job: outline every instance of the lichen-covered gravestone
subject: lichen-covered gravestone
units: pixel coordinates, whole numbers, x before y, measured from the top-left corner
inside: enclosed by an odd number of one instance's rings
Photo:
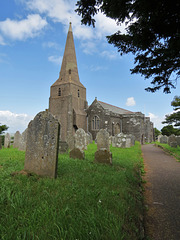
[[[15,148],[19,148],[21,140],[21,135],[19,131],[15,131],[17,132],[14,134],[14,142],[13,147]]]
[[[171,142],[176,142],[176,136],[173,134],[169,136],[168,141],[168,145],[171,146]]]
[[[19,150],[21,151],[25,151],[26,149],[27,135],[27,129],[22,133],[21,138],[21,140],[19,146]]]
[[[95,162],[110,164],[112,164],[112,153],[110,152],[109,141],[109,134],[105,129],[101,129],[98,133],[96,138],[97,140],[97,151],[95,153]]]
[[[30,122],[28,126],[26,147],[25,162],[24,170],[26,171],[33,172],[39,175],[54,178],[57,176],[58,149],[59,145],[59,132],[60,126],[58,120],[54,118],[52,114],[47,111],[45,111],[37,114],[35,118]]]
[[[74,147],[71,149],[70,154],[70,158],[72,158],[76,159],[76,158],[80,159],[84,159],[84,150],[87,149],[87,137],[86,132],[82,129],[81,128],[77,130],[73,138],[74,140]]]
[[[10,134],[8,133],[6,133],[4,143],[4,147],[6,148],[10,148],[11,140]]]
[[[117,134],[117,135],[113,137],[112,141],[112,145],[113,147],[124,148],[129,148],[133,146],[134,146],[135,142],[135,137],[133,135],[129,134],[126,134],[121,133]]]
[[[168,142],[168,137],[165,135],[161,135],[160,139],[160,143],[165,144],[169,143]]]
[[[83,151],[83,150],[87,149],[87,142],[86,133],[83,129],[79,128],[76,132],[74,136],[75,142],[75,148],[77,148]]]

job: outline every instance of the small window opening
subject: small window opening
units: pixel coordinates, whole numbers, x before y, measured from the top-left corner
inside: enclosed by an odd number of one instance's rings
[[[69,69],[69,74],[71,74],[71,69]]]
[[[59,88],[58,92],[58,96],[61,96],[61,88]]]
[[[78,97],[80,97],[80,92],[78,88]]]

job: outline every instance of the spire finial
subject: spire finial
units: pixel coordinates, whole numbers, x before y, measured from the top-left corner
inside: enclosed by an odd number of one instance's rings
[[[73,32],[72,31],[72,23],[70,21],[69,26],[69,31]]]

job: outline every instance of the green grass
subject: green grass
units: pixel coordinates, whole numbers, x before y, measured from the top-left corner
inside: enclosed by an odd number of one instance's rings
[[[142,166],[142,161],[140,144],[137,142],[135,146],[129,149],[120,149],[111,147],[113,158],[113,166],[93,163],[96,149],[96,144],[88,145],[88,149],[85,153],[85,160],[78,160],[70,159],[68,154],[59,155],[58,168],[58,176],[56,180],[41,177],[34,175],[29,177],[21,175],[12,176],[11,172],[22,170],[24,166],[25,153],[12,148],[0,150],[0,240],[7,240],[30,239],[51,240],[73,240],[77,239],[82,240],[116,240],[141,239],[141,234],[140,229],[143,210],[141,187],[141,177],[140,170]]]
[[[162,148],[173,156],[180,162],[180,146],[179,146],[176,148],[171,147],[167,144],[164,144],[157,142],[154,144],[161,146]]]

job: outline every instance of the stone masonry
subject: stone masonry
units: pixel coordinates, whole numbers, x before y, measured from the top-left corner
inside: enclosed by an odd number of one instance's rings
[[[52,178],[56,178],[57,174],[58,153],[59,137],[60,126],[58,120],[54,118],[52,114],[47,111],[45,111],[37,114],[35,118],[30,122],[28,126],[27,137],[27,141],[25,159],[25,163],[24,170],[26,171],[33,172],[39,175],[43,176],[47,176]]]

